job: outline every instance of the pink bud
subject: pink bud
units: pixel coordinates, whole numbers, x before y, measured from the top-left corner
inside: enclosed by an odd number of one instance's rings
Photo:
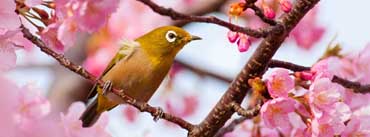
[[[263,6],[263,11],[265,16],[270,19],[274,19],[275,17],[275,13],[272,8],[271,8],[268,6]]]
[[[304,80],[312,80],[313,78],[313,73],[305,71],[301,72],[295,72],[295,75],[300,78]]]
[[[290,1],[288,0],[280,0],[280,6],[281,8],[284,12],[289,13],[291,11],[292,7],[292,5]]]
[[[228,40],[232,43],[234,43],[239,37],[239,33],[237,32],[229,31],[227,34]]]
[[[239,40],[237,42],[238,48],[240,52],[244,52],[248,50],[251,44],[251,42],[249,38],[245,35],[241,35]]]

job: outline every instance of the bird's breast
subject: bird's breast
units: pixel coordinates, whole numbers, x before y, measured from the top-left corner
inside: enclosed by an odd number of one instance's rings
[[[159,86],[165,77],[169,70],[172,64],[172,60],[163,59],[163,60],[158,59],[159,62],[154,62],[142,52],[137,52],[131,56],[129,59],[120,61],[109,71],[107,73],[103,78],[104,81],[109,80],[113,82],[114,87],[123,89],[125,93],[134,98],[138,100],[147,102],[152,96]]]

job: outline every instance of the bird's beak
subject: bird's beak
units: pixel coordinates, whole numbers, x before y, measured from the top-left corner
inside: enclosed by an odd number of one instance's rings
[[[196,40],[201,40],[202,38],[198,36],[192,35],[191,37],[191,41]]]

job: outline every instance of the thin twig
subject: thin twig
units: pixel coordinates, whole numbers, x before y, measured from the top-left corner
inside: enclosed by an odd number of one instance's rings
[[[67,59],[61,54],[58,54],[48,47],[46,45],[43,41],[32,34],[28,29],[23,26],[21,26],[22,31],[25,38],[29,40],[38,47],[39,47],[41,51],[49,55],[55,59],[63,66],[76,73],[85,78],[102,86],[104,85],[104,81],[98,79],[90,73],[80,66],[75,64]],[[112,92],[119,96],[127,103],[135,107],[141,111],[149,112],[152,116],[161,118],[174,123],[185,129],[189,131],[192,130],[195,126],[188,122],[180,118],[167,113],[161,113],[159,109],[151,106],[148,104],[143,102],[139,102],[132,98],[124,94],[122,90],[114,88],[112,88]],[[160,116],[157,114],[161,114]]]
[[[223,81],[227,83],[231,83],[232,81],[233,80],[229,78],[216,73],[213,73],[204,69],[198,68],[179,60],[175,60],[175,62],[174,63],[179,65],[191,71],[193,71],[193,72],[198,74],[199,75],[203,76],[207,76]]]
[[[358,82],[354,82],[349,80],[347,80],[338,76],[334,75],[332,82],[338,83],[344,87],[351,89],[356,93],[360,93],[364,94],[366,93],[370,93],[370,84],[364,85]],[[284,61],[276,60],[271,60],[269,63],[269,67],[279,67],[289,69],[293,71],[308,71],[312,68],[303,66],[288,62]]]
[[[370,84],[364,85],[362,85],[362,84],[358,82],[354,82],[341,78],[337,76],[334,76],[332,80],[332,82],[338,83],[338,84],[342,85],[342,86],[353,90],[353,92],[358,93],[367,94],[365,93],[370,93]]]
[[[268,24],[272,25],[276,25],[278,23],[274,20],[272,20],[268,18],[264,15],[262,10],[253,3],[253,4],[250,5],[249,8],[253,9],[255,13],[255,15],[256,15],[263,21]]]
[[[253,117],[257,115],[258,115],[260,108],[261,107],[259,103],[253,108],[248,110],[241,107],[240,104],[236,103],[237,102],[232,102],[230,105],[237,114],[244,117],[248,118],[248,119]]]
[[[244,121],[248,119],[249,118],[244,117],[240,117],[240,118],[235,119],[228,125],[220,129],[214,137],[222,137],[227,133],[232,132],[235,128],[236,127],[240,124],[244,122]]]
[[[158,5],[150,0],[137,0],[139,1],[150,7],[153,11],[161,15],[172,17],[170,18],[174,20],[179,20],[191,22],[196,22],[211,23],[219,25],[227,28],[233,31],[239,32],[258,38],[262,37],[266,37],[269,31],[269,29],[261,29],[257,30],[246,27],[243,27],[227,22],[213,16],[206,17],[200,16],[187,15],[182,13],[180,13],[170,8],[166,8]]]
[[[269,67],[273,68],[277,67],[284,68],[297,72],[295,71],[308,71],[312,68],[308,67],[307,67],[299,65],[289,62],[277,60],[271,60],[268,65]]]

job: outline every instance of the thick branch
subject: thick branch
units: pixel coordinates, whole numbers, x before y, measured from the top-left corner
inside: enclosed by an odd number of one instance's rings
[[[44,42],[32,34],[30,33],[28,29],[22,26],[22,30],[24,37],[31,41],[34,44],[38,47],[39,47],[41,51],[51,56],[55,59],[63,66],[89,80],[92,82],[96,82],[98,84],[102,86],[104,85],[104,81],[98,79],[82,67],[73,63],[67,59],[61,54],[59,54],[55,52],[48,47],[46,45]],[[139,102],[132,98],[126,95],[125,95],[123,91],[119,89],[114,88],[113,87],[112,92],[119,96],[127,103],[135,107],[141,111],[149,112],[152,116],[161,118],[174,123],[185,129],[189,131],[193,129],[195,126],[180,118],[167,113],[161,113],[159,109],[151,106],[146,103],[142,102]]]
[[[171,19],[175,20],[179,20],[191,22],[196,22],[211,23],[219,25],[227,28],[233,31],[244,33],[250,36],[252,36],[258,38],[262,37],[266,37],[268,33],[268,31],[264,29],[256,30],[247,27],[243,27],[230,23],[229,23],[218,18],[212,16],[208,17],[198,16],[187,15],[182,13],[180,13],[170,8],[165,8],[161,6],[158,5],[150,0],[137,0],[145,4],[150,7],[153,11],[158,13],[158,14],[171,17]]]

